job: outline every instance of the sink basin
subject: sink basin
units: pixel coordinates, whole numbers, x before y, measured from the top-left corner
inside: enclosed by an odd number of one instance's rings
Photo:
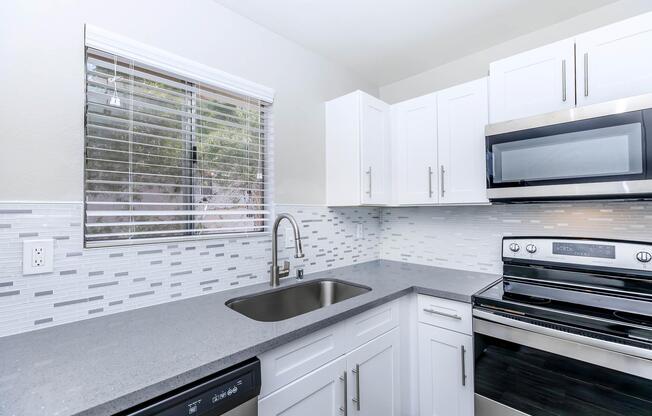
[[[289,287],[233,299],[226,302],[226,306],[254,320],[266,322],[274,322],[283,320],[303,314],[362,294],[371,291],[371,288],[336,280],[323,279],[297,284]]]

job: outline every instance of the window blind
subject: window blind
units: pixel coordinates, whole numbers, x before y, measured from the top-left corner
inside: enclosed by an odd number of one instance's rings
[[[270,166],[271,150],[271,105],[258,99],[237,94],[177,76],[110,53],[86,47],[85,188],[85,246],[128,244],[221,235],[239,235],[265,232],[269,230],[271,182]]]

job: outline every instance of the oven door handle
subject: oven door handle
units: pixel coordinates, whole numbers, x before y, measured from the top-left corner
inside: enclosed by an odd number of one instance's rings
[[[652,380],[652,351],[645,349],[611,342],[561,331],[520,321],[482,310],[473,309],[473,329],[474,333],[504,340],[521,345],[601,366]]]

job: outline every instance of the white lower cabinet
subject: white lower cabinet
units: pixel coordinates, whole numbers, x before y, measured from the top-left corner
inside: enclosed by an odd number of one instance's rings
[[[365,416],[400,416],[400,401],[399,304],[394,301],[362,313],[342,322],[264,353],[260,355],[263,384],[259,401],[259,416],[291,415],[312,416],[348,415]]]
[[[290,416],[333,416],[342,414],[341,408],[345,405],[345,383],[344,378],[347,372],[345,356],[329,363],[260,400],[258,412],[259,416],[275,416],[279,415]]]
[[[398,327],[372,340],[346,355],[339,358],[300,378],[286,386],[259,400],[259,416],[291,415],[302,416],[327,416],[339,414],[366,416],[384,415],[389,416],[398,416],[400,412],[399,363],[399,332]]]
[[[346,359],[349,372],[348,392],[349,400],[348,415],[373,416],[382,415],[391,416],[400,414],[399,375],[399,332],[397,328],[373,340],[347,355]]]
[[[473,349],[472,336],[422,323],[419,323],[418,336],[419,363],[418,367],[420,416],[473,416],[474,412],[473,401]]]

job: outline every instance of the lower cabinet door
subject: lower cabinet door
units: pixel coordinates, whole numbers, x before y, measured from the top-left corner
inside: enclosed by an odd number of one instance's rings
[[[474,409],[473,404],[473,345],[471,336],[421,323],[418,328],[419,346],[419,404],[421,416],[473,416]]]
[[[396,328],[363,345],[346,356],[348,371],[348,415],[373,416],[391,416],[400,414],[399,358],[399,332]]]
[[[344,414],[345,398],[345,390],[347,385],[346,376],[346,359],[342,357],[308,374],[260,400],[258,412],[259,416],[336,416]]]

